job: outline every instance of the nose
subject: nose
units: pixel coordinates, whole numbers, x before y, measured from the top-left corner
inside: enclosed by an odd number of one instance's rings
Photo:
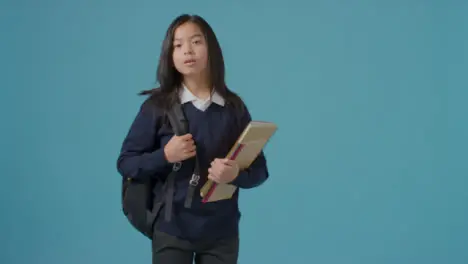
[[[184,53],[185,55],[190,54],[194,53],[193,52],[192,46],[189,44],[190,45],[185,45]]]

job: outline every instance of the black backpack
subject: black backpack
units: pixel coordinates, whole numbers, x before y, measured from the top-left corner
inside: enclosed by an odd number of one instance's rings
[[[165,221],[171,221],[173,196],[174,192],[174,179],[177,172],[181,167],[183,163],[179,162],[174,164],[171,172],[165,181],[162,181],[153,179],[145,181],[139,181],[124,177],[122,183],[122,207],[124,214],[133,227],[150,239],[152,239],[153,230],[153,226],[156,220],[160,215],[161,208],[164,204]],[[180,104],[176,103],[166,115],[175,134],[179,136],[188,133],[188,124]],[[185,201],[185,207],[190,208],[195,189],[200,178],[199,171],[198,162],[195,162],[195,169],[192,177],[190,181],[189,187]]]

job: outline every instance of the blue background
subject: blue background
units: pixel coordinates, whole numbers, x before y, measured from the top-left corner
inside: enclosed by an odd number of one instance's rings
[[[466,163],[467,127],[468,7],[467,1],[291,1],[160,1],[10,1],[0,2],[0,62],[1,172],[0,263],[70,264],[85,263],[151,263],[150,242],[129,226],[120,209],[120,181],[115,166],[120,145],[142,100],[135,93],[153,87],[160,45],[167,27],[174,17],[185,12],[200,14],[207,19],[217,33],[225,54],[228,84],[245,99],[255,119],[274,121],[281,127],[266,150],[272,178],[260,188],[242,192],[241,263],[338,263],[343,264],[468,263],[468,167]]]

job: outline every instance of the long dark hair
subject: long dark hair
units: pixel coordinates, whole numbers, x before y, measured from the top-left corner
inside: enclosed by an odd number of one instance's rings
[[[201,17],[197,15],[193,15],[183,14],[174,19],[167,30],[162,46],[159,59],[159,63],[157,69],[157,81],[160,87],[149,90],[146,90],[139,93],[141,95],[150,95],[150,101],[154,102],[160,108],[164,110],[169,109],[178,99],[178,90],[182,83],[182,75],[176,69],[174,65],[172,56],[173,52],[173,41],[175,30],[181,25],[187,22],[192,22],[199,26],[204,35],[207,43],[210,78],[211,83],[216,91],[225,99],[227,105],[231,106],[240,111],[244,111],[244,104],[241,98],[235,93],[228,88],[225,82],[225,69],[224,60],[221,48],[216,36],[210,25]]]

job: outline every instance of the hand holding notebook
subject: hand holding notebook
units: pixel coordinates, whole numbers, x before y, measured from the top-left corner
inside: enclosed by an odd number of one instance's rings
[[[277,126],[273,123],[256,121],[251,121],[244,130],[228,154],[226,158],[236,162],[231,164],[237,164],[239,170],[247,169],[250,166],[260,153],[269,140],[277,130]],[[201,190],[201,194],[204,203],[217,201],[225,199],[230,199],[236,190],[237,187],[233,185],[224,183],[217,183],[212,180],[208,180]],[[221,176],[221,182],[229,182],[229,176],[232,176],[233,171],[231,171],[226,175]],[[217,172],[215,172],[215,177],[221,175]],[[217,166],[214,168],[223,168],[223,166]]]
[[[208,178],[213,181],[219,183],[225,183],[232,182],[239,173],[240,170],[238,165],[236,161],[226,158],[224,159],[216,159],[211,163],[211,167],[209,168],[208,173],[209,173]]]

